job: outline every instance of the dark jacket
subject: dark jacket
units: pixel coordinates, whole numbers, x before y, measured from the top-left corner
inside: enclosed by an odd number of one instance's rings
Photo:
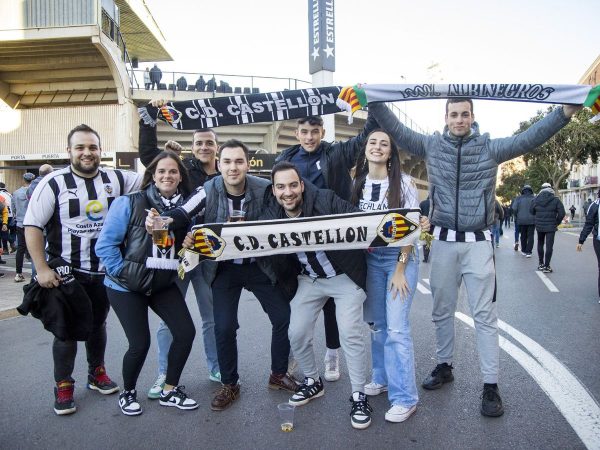
[[[334,142],[334,143],[322,141],[319,148],[314,151],[321,152],[320,163],[320,169],[326,184],[327,188],[332,190],[344,200],[349,201],[351,196],[352,181],[350,175],[350,170],[355,166],[357,158],[365,143],[367,137],[370,132],[376,129],[379,126],[370,113],[362,131],[359,135],[346,141]],[[276,158],[275,162],[284,161],[290,161],[301,149],[301,145],[297,144],[282,151],[280,155]],[[302,175],[305,178],[302,168],[299,168]]]
[[[305,181],[305,190],[303,196],[302,217],[311,217],[335,214],[342,214],[362,211],[359,208],[342,199],[331,190],[325,189],[318,189],[313,185]],[[325,252],[328,258],[357,285],[366,291],[366,262],[364,250],[337,250]],[[277,202],[269,186],[265,192],[265,206],[264,211],[260,218],[262,220],[274,220],[287,218],[284,210]],[[296,263],[295,265],[297,272],[291,276],[297,276],[300,272],[300,266],[295,255],[281,255],[289,257],[280,259],[276,266],[275,272],[281,276],[277,268],[287,267],[285,261],[291,256]],[[283,284],[290,280],[282,280]]]
[[[595,200],[588,209],[584,226],[580,234],[579,241],[580,244],[584,244],[585,241],[590,232],[592,233],[594,239],[598,239],[599,215],[599,206],[600,200]]]
[[[563,205],[559,198],[555,195],[553,191],[544,189],[536,196],[530,207],[530,211],[535,217],[535,227],[538,232],[553,232],[557,231],[557,227],[562,221],[566,213]]]
[[[160,81],[162,77],[162,71],[157,67],[155,66],[150,69],[150,76],[151,82],[160,82]]]
[[[85,290],[71,273],[71,266],[61,258],[55,258],[48,262],[49,266],[58,273],[61,278],[61,282],[57,288],[41,288],[36,279],[23,287],[24,294],[23,303],[16,309],[20,314],[25,315],[29,313],[43,323],[44,328],[54,334],[58,340],[66,340],[87,341],[93,326],[93,319],[91,302]]]
[[[416,156],[425,159],[430,190],[432,212],[430,213],[432,225],[444,227],[459,231],[481,231],[490,227],[494,220],[494,204],[498,165],[504,162],[533,150],[545,142],[569,122],[560,107],[555,110],[523,132],[507,138],[493,139],[486,133],[480,134],[477,123],[473,123],[471,135],[461,138],[450,135],[447,125],[442,133],[437,132],[432,135],[425,135],[412,130],[402,124],[394,114],[382,103],[374,103],[369,105],[370,110],[382,128],[388,131],[399,147]]]
[[[228,199],[222,176],[218,176],[208,181],[204,186],[206,193],[206,205],[204,215],[204,223],[226,223],[229,212]],[[265,188],[269,185],[268,181],[258,177],[247,175],[246,180],[244,204],[245,216],[246,221],[258,220],[263,209],[263,201]],[[211,285],[216,276],[218,265],[223,263],[207,260],[201,263],[202,270],[207,283]],[[277,281],[277,279],[269,264],[266,263],[264,258],[257,258],[257,263],[261,269],[269,278],[274,285]]]
[[[534,201],[535,197],[531,188],[527,186],[522,190],[522,194],[515,199],[512,206],[516,218],[516,222],[519,226],[524,225],[534,225],[535,221],[535,216],[529,211]]]
[[[420,204],[421,214],[428,217],[430,212],[430,199],[428,196],[426,199],[420,202]]]
[[[156,127],[145,125],[140,119],[139,132],[139,153],[142,164],[147,167],[152,161],[162,151],[158,148]],[[215,174],[209,175],[204,170],[200,161],[194,157],[184,157],[181,161],[189,173],[190,183],[192,188],[203,186],[206,181],[218,175],[218,170]],[[215,161],[215,169],[217,165]]]
[[[158,257],[152,253],[158,249],[153,245],[151,235],[146,231],[145,224],[148,209],[153,208],[162,214],[165,208],[153,183],[145,189],[125,196],[129,199],[130,214],[128,219],[127,232],[122,242],[120,250],[123,264],[115,265],[107,259],[106,268],[106,277],[118,285],[129,291],[150,295],[154,292],[162,290],[175,282],[177,274],[177,254],[180,250],[187,231],[186,227],[173,230],[174,238],[174,258]],[[104,259],[110,252],[110,247],[115,245],[116,239],[112,239],[110,221],[126,220],[126,217],[118,217],[114,215],[120,212],[112,208],[106,218],[104,227],[96,246],[97,255]],[[148,261],[151,257],[155,261],[171,263],[174,267],[170,267],[154,265],[154,267],[165,267],[163,268],[148,268]]]
[[[497,199],[495,202],[495,207],[494,218],[495,222],[502,221],[503,221],[504,217],[504,210],[502,206]]]
[[[187,81],[184,76],[181,76],[176,82],[177,90],[185,91],[188,85]]]

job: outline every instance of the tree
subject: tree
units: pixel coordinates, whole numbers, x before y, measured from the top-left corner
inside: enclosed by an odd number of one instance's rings
[[[526,182],[527,178],[524,170],[517,170],[512,162],[509,162],[503,165],[501,175],[501,183],[496,190],[496,194],[505,204],[509,204],[515,197],[519,195],[523,186]]]
[[[574,116],[568,124],[535,151],[524,156],[527,166],[527,175],[537,182],[550,182],[555,189],[564,187],[567,179],[575,164],[586,164],[590,158],[593,163],[597,163],[600,152],[600,126],[588,123],[593,113],[588,109],[583,109]],[[522,132],[551,112],[556,107],[550,107],[545,113],[541,111],[529,120],[520,124],[520,128],[515,134]]]

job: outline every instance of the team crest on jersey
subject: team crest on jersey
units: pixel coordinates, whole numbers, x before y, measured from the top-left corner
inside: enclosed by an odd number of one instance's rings
[[[183,114],[172,106],[168,105],[163,105],[159,110],[159,114],[172,126],[177,128],[180,123]]]
[[[396,242],[407,236],[416,230],[419,225],[404,216],[397,213],[390,213],[385,215],[377,228],[377,234],[387,243],[391,243]]]
[[[105,192],[110,195],[114,192],[113,191],[112,185],[108,184],[105,184],[104,187]]]

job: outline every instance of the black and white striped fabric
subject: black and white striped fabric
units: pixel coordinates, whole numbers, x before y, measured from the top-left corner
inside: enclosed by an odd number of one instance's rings
[[[302,273],[312,278],[329,278],[342,274],[334,266],[331,260],[328,259],[326,253],[323,251],[318,251],[316,252],[298,252],[296,254],[302,266]]]
[[[229,214],[230,216],[233,210],[243,211],[244,204],[245,200],[245,193],[238,196],[231,194],[227,193],[227,198]],[[240,259],[235,259],[230,262],[237,264],[249,264],[255,261],[255,258],[238,258]]]
[[[436,240],[451,242],[468,242],[491,241],[491,234],[490,230],[486,230],[473,232],[458,232],[454,230],[442,227],[432,227],[431,232]]]
[[[104,267],[95,253],[95,245],[111,203],[117,197],[139,189],[141,178],[138,173],[109,169],[99,169],[99,173],[93,178],[83,178],[76,175],[69,167],[52,172],[42,179],[33,193],[23,222],[24,226],[34,226],[47,232],[47,245],[46,250],[50,258],[61,257],[70,264],[74,270],[92,275],[103,275]]]
[[[388,192],[390,189],[388,177],[382,180],[373,180],[367,175],[358,205],[361,210],[366,212],[373,211],[385,210],[389,209],[388,204]],[[402,173],[401,178],[401,188],[403,203],[400,208],[419,208],[418,193],[414,180],[408,174]]]

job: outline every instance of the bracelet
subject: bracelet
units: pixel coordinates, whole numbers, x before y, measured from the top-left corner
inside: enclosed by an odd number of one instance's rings
[[[409,254],[405,252],[400,252],[399,256],[398,257],[398,262],[405,264],[407,262]]]

